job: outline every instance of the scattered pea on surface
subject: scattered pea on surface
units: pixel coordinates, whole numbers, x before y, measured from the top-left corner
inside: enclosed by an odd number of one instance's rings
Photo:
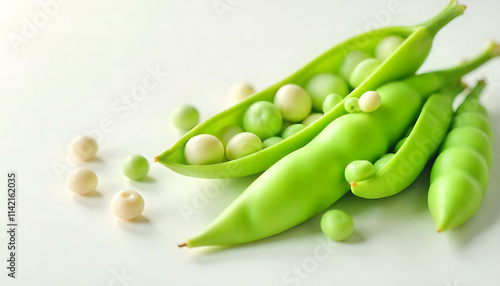
[[[224,147],[220,140],[216,137],[212,135],[206,134],[202,134],[193,137],[187,142],[184,150],[185,158],[188,163],[192,165],[199,165],[214,164],[222,162],[224,158]]]
[[[232,138],[236,135],[245,131],[240,127],[236,125],[230,125],[223,128],[219,131],[217,136],[221,141],[224,146],[227,146],[227,144],[230,140]]]
[[[136,181],[143,180],[147,175],[149,171],[149,164],[148,160],[144,157],[140,155],[131,155],[125,159],[122,165],[122,170],[125,176],[131,179]]]
[[[322,106],[323,113],[326,113],[332,109],[339,103],[344,99],[339,95],[337,94],[329,94],[325,99]]]
[[[283,139],[283,138],[275,136],[265,139],[262,143],[262,147],[263,149],[271,147],[271,146],[276,144],[284,140]]]
[[[191,130],[193,128],[199,123],[199,114],[196,108],[190,105],[180,105],[174,109],[172,113],[170,118],[173,125],[180,130],[185,131]]]
[[[242,81],[238,81],[233,84],[230,89],[229,94],[230,101],[234,104],[236,104],[242,101],[251,95],[255,92],[254,88],[249,84],[246,82]]]
[[[284,130],[282,134],[282,138],[285,139],[299,132],[306,127],[304,124],[302,124],[298,123],[300,124],[295,124],[291,125]]]
[[[371,58],[369,59],[364,60],[358,64],[351,74],[349,81],[350,85],[354,88],[358,86],[370,76],[382,63],[379,59]]]
[[[111,209],[113,214],[119,218],[125,220],[132,220],[140,216],[144,209],[145,205],[143,197],[138,193],[134,191],[129,190],[125,190],[119,192],[113,196],[111,203]]]
[[[277,134],[281,130],[282,122],[282,117],[281,113],[275,105],[270,102],[264,101],[259,101],[251,105],[247,110],[244,115],[243,122],[245,131],[253,133],[260,137],[263,140],[267,138],[271,137]]]
[[[368,53],[358,50],[354,50],[356,51],[352,51],[348,54],[346,56],[343,61],[340,69],[340,73],[343,78],[347,80],[349,79],[351,74],[357,65],[362,61],[371,57]]]
[[[72,191],[78,194],[83,195],[88,194],[95,190],[98,184],[98,179],[96,174],[91,170],[87,168],[83,167],[79,167],[70,172],[68,175],[66,183],[67,187]]]
[[[306,127],[307,126],[313,123],[322,117],[324,115],[321,113],[313,113],[311,114],[303,120],[302,125],[303,123]]]
[[[297,85],[293,84],[286,84],[281,87],[277,92],[274,99],[274,103],[282,115],[283,119],[287,120],[291,122],[297,122],[301,121],[309,115],[312,106],[311,99],[307,92],[301,87]]]
[[[361,111],[369,113],[374,111],[377,110],[381,103],[381,97],[379,93],[375,91],[368,91],[361,95],[359,99],[359,107]]]
[[[354,225],[352,220],[350,216],[346,213],[340,210],[329,210],[322,216],[320,224],[322,232],[331,239],[335,241],[341,241],[345,240],[351,236],[354,230]]]
[[[80,161],[87,161],[93,159],[97,151],[97,145],[96,141],[92,138],[88,136],[83,136],[83,135],[74,138],[70,143],[69,149],[71,154]]]
[[[309,81],[306,86],[306,90],[311,97],[314,110],[321,111],[323,103],[328,94],[334,93],[344,97],[349,93],[349,89],[347,85],[343,79],[333,74],[327,73],[324,73],[313,76]]]
[[[349,98],[345,101],[344,106],[347,112],[351,113],[358,112],[360,111],[359,106],[359,100],[360,99],[352,97],[354,98]]]
[[[239,158],[244,157],[259,151],[262,150],[262,143],[259,137],[252,133],[248,132],[244,132],[236,135],[228,142],[226,150],[226,155],[229,160],[234,160]]]
[[[403,43],[405,39],[399,36],[388,36],[380,41],[376,48],[375,54],[377,59],[383,61],[390,57]]]

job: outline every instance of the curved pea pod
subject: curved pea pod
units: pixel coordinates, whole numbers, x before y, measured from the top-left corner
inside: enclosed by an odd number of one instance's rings
[[[479,107],[479,96],[485,85],[482,80],[476,86],[458,109],[455,116],[452,129],[444,141],[441,151],[432,167],[428,197],[428,206],[436,225],[437,231],[440,232],[458,227],[467,221],[476,213],[480,206],[482,198],[488,186],[489,174],[489,167],[491,163],[492,140],[489,136],[490,126],[482,123],[477,125],[477,115],[487,118],[484,108]]]
[[[357,196],[369,199],[373,199],[386,197],[394,195],[402,191],[415,181],[424,168],[428,161],[438,149],[447,133],[452,121],[453,113],[453,101],[456,95],[464,89],[461,85],[445,91],[431,95],[424,105],[416,122],[411,132],[397,152],[385,163],[383,167],[375,173],[364,175],[362,169],[356,170],[356,166],[353,166],[354,170],[351,170],[350,178],[346,177],[351,186],[351,192]],[[373,170],[377,169],[372,165]]]
[[[337,118],[345,114],[344,103],[346,98],[354,97],[358,98],[367,91],[375,89],[388,82],[407,77],[415,73],[424,61],[430,50],[432,42],[437,32],[450,21],[463,13],[465,7],[452,0],[446,8],[433,18],[420,25],[404,27],[393,27],[374,30],[350,39],[329,50],[290,76],[266,89],[251,96],[242,102],[214,116],[196,127],[186,134],[169,149],[156,157],[156,161],[178,173],[189,176],[207,178],[217,178],[240,177],[264,171],[285,156],[307,144],[330,123]],[[241,127],[246,110],[254,103],[258,101],[268,101],[272,102],[278,89],[285,84],[293,83],[303,87],[314,76],[321,73],[339,73],[345,57],[349,52],[358,50],[373,55],[379,41],[390,35],[397,35],[405,39],[404,43],[341,102],[319,119],[294,135],[270,147],[250,155],[231,161],[208,165],[188,165],[184,157],[184,148],[188,140],[194,136],[201,134],[209,134],[217,136],[224,127],[235,125]]]
[[[365,160],[372,161],[380,157],[402,137],[418,116],[425,100],[433,93],[446,86],[451,82],[456,84],[462,76],[498,54],[496,46],[491,46],[477,58],[450,70],[434,73],[436,80],[427,83],[433,87],[426,87],[432,90],[430,94],[420,93],[414,85],[414,77],[403,81],[390,82],[375,90],[381,95],[381,106],[376,110],[369,113],[360,112],[343,115],[331,123],[307,145],[288,155],[275,164],[254,181],[235,201],[200,234],[178,246],[185,247],[196,247],[214,245],[232,245],[250,242],[277,234],[301,223],[323,211],[349,191],[349,185],[344,177],[344,171],[348,164],[356,160]],[[428,78],[427,74],[415,76],[415,78]]]

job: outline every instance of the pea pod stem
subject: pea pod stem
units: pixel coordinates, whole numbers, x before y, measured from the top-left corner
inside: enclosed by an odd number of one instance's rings
[[[457,0],[451,0],[445,8],[436,16],[418,26],[426,26],[430,34],[434,35],[444,26],[452,20],[458,16],[463,14],[466,8],[466,5],[460,5]]]

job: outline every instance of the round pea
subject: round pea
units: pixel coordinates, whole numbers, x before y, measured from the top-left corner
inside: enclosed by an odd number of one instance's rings
[[[224,158],[224,147],[220,140],[216,137],[212,135],[206,134],[202,134],[193,137],[187,142],[185,148],[184,152],[187,163],[194,165],[199,165],[214,164],[222,162]]]
[[[260,137],[262,140],[273,136],[277,134],[281,130],[282,122],[282,117],[281,113],[273,103],[265,101],[260,101],[251,105],[247,110],[244,115],[243,122],[245,131],[253,133]]]
[[[374,165],[370,162],[366,160],[357,160],[352,162],[346,167],[345,172],[345,177],[346,179],[349,183],[354,182],[362,181],[367,179],[375,175],[376,171]]]
[[[286,84],[279,89],[276,94],[274,99],[274,103],[278,109],[281,113],[283,118],[291,122],[297,122],[301,121],[309,115],[312,106],[311,99],[307,92],[301,87],[297,85],[293,84]]]
[[[66,184],[69,189],[74,192],[81,195],[85,195],[90,193],[94,191],[98,184],[98,179],[96,174],[91,170],[87,168],[83,167],[79,167],[69,173],[67,179]]]
[[[149,164],[146,158],[140,155],[131,155],[125,159],[122,165],[122,170],[125,176],[130,179],[138,181],[143,179],[147,176],[149,169]]]
[[[332,109],[339,103],[341,102],[343,98],[340,95],[336,94],[329,94],[325,99],[322,106],[323,113],[326,113]]]
[[[238,81],[233,84],[230,89],[229,96],[232,103],[236,104],[242,101],[251,95],[255,92],[254,88],[249,84],[246,82],[242,81]]]
[[[358,86],[368,78],[382,63],[379,59],[371,58],[369,59],[364,60],[358,64],[351,74],[349,81],[350,85],[354,88]]]
[[[282,134],[282,138],[285,139],[299,132],[306,127],[304,124],[294,124],[292,125],[291,125],[284,130]]]
[[[408,137],[405,137],[403,138],[399,141],[398,142],[395,146],[394,148],[394,152],[398,152],[399,150],[403,145],[406,142],[407,138]]]
[[[283,139],[283,138],[276,136],[265,139],[262,143],[262,147],[263,149],[268,148],[284,140]]]
[[[81,161],[87,161],[93,159],[97,151],[97,142],[92,138],[88,136],[83,136],[83,135],[75,138],[71,141],[69,149],[72,155],[76,158]]]
[[[315,76],[310,79],[306,86],[306,89],[312,100],[312,105],[314,110],[321,111],[323,103],[328,94],[334,93],[344,97],[349,93],[349,89],[347,85],[343,79],[333,74],[326,73],[322,73]]]
[[[226,146],[230,139],[234,137],[236,135],[245,131],[240,127],[235,125],[230,125],[223,128],[219,131],[217,136],[221,141],[224,146]]]
[[[329,210],[322,216],[320,224],[322,232],[331,239],[335,241],[342,241],[350,237],[354,230],[354,225],[352,220],[350,216],[346,213],[340,210]]]
[[[181,105],[174,109],[171,115],[171,121],[175,127],[181,130],[186,131],[190,130],[196,126],[199,122],[199,114],[197,110],[193,106],[189,105]]]
[[[340,69],[340,73],[343,78],[348,80],[349,79],[351,74],[357,65],[362,61],[371,57],[370,55],[364,52],[359,50],[354,50],[356,51],[352,51],[348,54],[346,56],[343,61]]]
[[[369,113],[374,111],[377,110],[381,103],[381,97],[379,93],[375,91],[368,91],[361,95],[359,99],[359,107],[362,112],[364,112]]]
[[[388,58],[402,45],[405,40],[405,39],[399,36],[388,36],[380,41],[377,46],[375,52],[376,58],[382,61],[386,60]]]
[[[360,111],[359,106],[359,102],[358,98],[350,97],[352,98],[348,98],[344,103],[345,110],[350,113],[358,112]]]
[[[321,113],[313,113],[311,114],[303,120],[302,125],[303,123],[306,127],[307,126],[313,123],[322,117],[324,115]]]
[[[374,165],[376,172],[380,171],[394,156],[395,154],[392,153],[388,153],[384,155],[374,163]]]
[[[229,160],[233,160],[247,156],[258,151],[262,150],[262,143],[259,137],[252,133],[247,132],[243,132],[236,135],[228,142],[226,150],[226,155]]]

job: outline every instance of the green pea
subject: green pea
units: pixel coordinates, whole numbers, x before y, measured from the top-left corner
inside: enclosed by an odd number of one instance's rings
[[[395,153],[399,151],[399,150],[403,145],[406,142],[407,138],[408,137],[405,137],[403,138],[398,142],[394,148],[394,151]]]
[[[243,119],[244,129],[245,131],[253,133],[260,137],[261,139],[265,139],[271,137],[275,135],[280,131],[282,124],[282,116],[280,112],[275,105],[269,102],[265,101],[260,101],[251,105],[246,112]]]
[[[325,99],[322,107],[323,113],[326,113],[332,109],[339,103],[344,99],[339,95],[337,94],[329,94]]]
[[[265,139],[262,143],[262,147],[263,149],[268,148],[284,140],[283,139],[283,138],[276,136]]]
[[[376,49],[375,54],[377,58],[378,59],[382,61],[386,60],[388,58],[402,45],[405,40],[405,39],[399,36],[388,36],[380,41]]]
[[[368,53],[359,50],[355,50],[347,54],[343,61],[340,69],[340,73],[343,78],[347,80],[349,79],[351,74],[357,65],[362,61],[371,57]]]
[[[360,181],[365,180],[375,175],[376,171],[375,167],[372,163],[366,160],[357,160],[352,162],[346,167],[345,172],[345,177],[348,182],[351,183]]]
[[[326,97],[330,94],[334,93],[344,97],[349,93],[349,89],[347,85],[343,79],[333,74],[326,73],[322,73],[315,76],[310,79],[306,86],[306,89],[309,95],[311,96],[313,109],[317,111],[321,111],[323,103]]]
[[[360,111],[359,106],[359,99],[357,98],[348,98],[344,103],[344,107],[347,112],[352,113],[358,112]]]
[[[288,121],[293,122],[297,122],[301,121],[308,116],[311,110],[311,99],[307,92],[299,86],[294,84],[288,84],[281,87],[277,92],[274,99],[274,103],[281,113],[283,118]]]
[[[304,124],[294,124],[292,125],[291,125],[284,130],[282,134],[282,138],[285,139],[299,132],[306,127]]]
[[[384,155],[373,164],[373,165],[375,168],[376,172],[378,172],[387,165],[387,163],[391,161],[395,154],[393,153],[388,153]]]
[[[321,113],[313,113],[311,114],[303,120],[302,124],[306,125],[304,126],[308,126],[310,125],[322,117],[324,115]]]
[[[187,131],[195,127],[199,122],[199,114],[197,110],[193,106],[189,105],[181,105],[174,109],[170,117],[171,121],[175,127],[183,131]]]
[[[243,132],[236,135],[228,142],[226,150],[226,155],[229,160],[235,160],[249,155],[262,150],[262,143],[259,137],[252,133],[247,132]]]
[[[354,225],[352,220],[350,216],[346,213],[340,210],[329,210],[322,216],[320,226],[321,224],[321,229],[326,236],[335,241],[341,241],[345,240],[351,236],[354,230]]]
[[[146,158],[140,155],[134,155],[127,157],[124,161],[122,165],[122,170],[125,176],[131,179],[136,181],[143,180],[147,176],[149,169],[149,164]]]
[[[358,86],[370,76],[382,63],[380,60],[372,58],[364,60],[358,64],[351,74],[349,81],[350,85],[354,88]]]

